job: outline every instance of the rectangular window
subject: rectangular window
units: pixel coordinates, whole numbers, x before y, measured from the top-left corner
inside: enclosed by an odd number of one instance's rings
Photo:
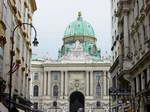
[[[141,74],[139,74],[138,77],[138,79],[139,91],[141,91]]]
[[[95,79],[98,83],[98,79],[101,78],[102,78],[102,76],[103,72],[101,71],[94,71],[94,73],[93,73],[95,77]],[[100,81],[100,80],[99,79],[99,81]]]
[[[136,83],[136,78],[134,78],[134,93],[136,96],[136,90],[137,92],[136,86],[137,88]]]
[[[146,90],[147,86],[146,88],[147,84],[147,69],[146,69],[142,72],[144,72],[144,87]]]
[[[60,72],[52,72],[53,76],[54,81],[55,80],[59,80],[59,76]]]
[[[96,96],[99,97],[101,96],[101,85],[98,86],[97,84],[96,89]]]
[[[58,74],[54,74],[54,80],[58,80]]]
[[[39,73],[35,72],[37,73],[34,73],[34,80],[39,80]]]

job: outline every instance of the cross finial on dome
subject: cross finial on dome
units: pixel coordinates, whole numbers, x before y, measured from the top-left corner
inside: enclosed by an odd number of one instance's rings
[[[81,15],[82,15],[80,10],[78,13],[78,20],[82,20]]]

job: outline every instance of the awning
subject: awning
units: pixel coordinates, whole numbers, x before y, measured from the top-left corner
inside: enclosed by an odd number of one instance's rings
[[[0,112],[8,112],[8,110],[0,101]]]
[[[26,111],[18,108],[16,109],[20,112],[24,112]]]

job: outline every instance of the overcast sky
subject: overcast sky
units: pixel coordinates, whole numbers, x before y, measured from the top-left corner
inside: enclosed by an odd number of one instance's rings
[[[95,32],[95,36],[97,39],[97,47],[101,49],[102,56],[106,51],[111,54],[110,50],[111,46],[111,26],[110,19],[111,21],[110,4],[110,0],[36,0],[37,6],[37,10],[34,14],[33,17],[33,24],[37,31],[37,36],[39,43],[38,47],[34,47],[33,50],[33,54],[37,54],[40,58],[48,53],[49,57],[56,59],[58,55],[58,49],[61,48],[61,47],[63,43],[62,39],[66,28],[69,24],[77,19],[78,13],[80,11],[81,11],[83,19],[84,20],[91,24]]]

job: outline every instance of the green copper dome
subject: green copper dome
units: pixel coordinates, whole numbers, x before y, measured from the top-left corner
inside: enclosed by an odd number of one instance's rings
[[[69,24],[64,33],[64,37],[73,36],[86,36],[95,37],[94,31],[91,25],[87,22],[82,20],[81,13],[79,13],[78,16],[79,16],[76,21],[75,21],[70,24]]]

